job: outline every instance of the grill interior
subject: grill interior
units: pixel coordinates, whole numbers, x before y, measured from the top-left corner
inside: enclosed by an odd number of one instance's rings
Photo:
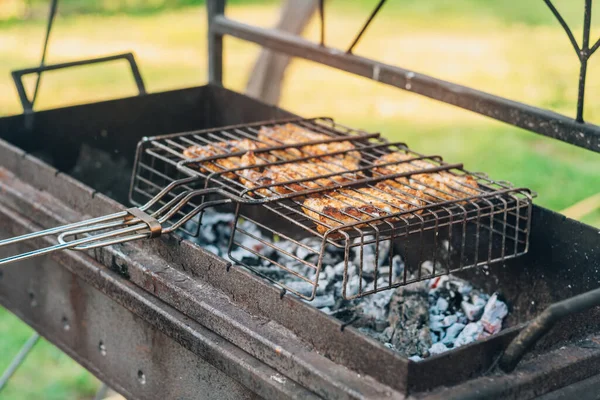
[[[241,282],[231,277],[237,273],[235,267],[225,273],[225,262],[215,267],[214,257],[199,247],[177,246],[175,239],[161,249],[177,268],[197,280],[205,281],[225,292],[236,305],[288,327],[313,345],[317,351],[350,368],[360,371],[368,362],[367,372],[393,386],[406,384],[413,391],[425,390],[465,380],[488,370],[498,353],[514,336],[515,330],[553,303],[595,288],[600,284],[597,245],[597,230],[568,219],[541,207],[533,205],[529,252],[521,257],[510,259],[492,268],[472,268],[457,274],[488,293],[501,292],[510,308],[501,333],[415,364],[361,334],[352,325],[340,332],[340,321],[313,308],[299,304],[288,296],[281,298],[252,279]],[[33,130],[24,129],[24,115],[0,118],[0,136],[29,153],[41,158],[78,181],[126,205],[136,145],[143,136],[210,128],[270,119],[289,118],[290,114],[219,87],[205,86],[60,109],[36,112]],[[597,313],[587,313],[561,322],[538,348],[539,352],[598,330]],[[263,207],[241,206],[240,213],[284,233],[290,227],[289,236],[298,239],[302,231],[292,224]],[[413,253],[418,253],[419,235],[409,235],[402,240]],[[433,241],[433,230],[424,232],[423,248],[428,248]],[[82,199],[77,208],[85,210],[88,204]],[[476,232],[476,225],[468,224],[468,232]],[[71,194],[61,192],[62,200],[70,199]],[[186,175],[159,164],[178,176]],[[150,246],[160,244],[161,240],[149,242]],[[465,253],[472,254],[473,250],[467,247]]]
[[[199,179],[169,193],[156,207],[161,207],[182,192],[199,188],[216,188],[221,192],[189,203],[179,211],[176,219],[184,218],[206,201],[224,199],[233,200],[235,216],[229,249],[229,258],[309,301],[314,298],[318,286],[320,270],[327,267],[327,252],[344,252],[343,297],[350,299],[469,268],[506,260],[527,252],[531,211],[531,194],[527,189],[515,188],[509,183],[490,179],[485,174],[468,172],[459,164],[446,164],[440,156],[429,156],[413,152],[405,143],[389,143],[378,135],[342,126],[327,117],[245,125],[145,138],[138,146],[130,192],[131,203],[143,205],[169,184],[191,176]],[[265,134],[293,130],[296,136],[310,132],[299,144],[284,140],[268,140]],[[222,145],[247,141],[255,145],[253,163],[243,164],[246,149]],[[183,228],[188,235],[199,236],[203,218],[202,213]],[[313,287],[310,296],[285,284],[291,277]],[[291,241],[306,250],[307,257],[300,258],[290,253],[284,245]],[[258,262],[235,257],[234,250],[240,247],[254,254]],[[291,169],[298,173],[285,172],[270,180],[263,179],[270,168]],[[250,222],[273,240],[266,240],[253,234],[242,221]],[[332,214],[324,207],[314,207],[319,201],[337,205],[339,212]],[[405,262],[401,271],[393,266],[396,255]],[[378,256],[382,248],[389,249],[387,260],[380,260]],[[278,266],[277,274],[264,272],[267,265]],[[367,254],[364,246],[375,243],[375,254]],[[385,159],[389,154],[402,154],[401,159]],[[256,248],[247,247],[248,240],[260,243]],[[209,148],[218,151],[202,155],[200,150]],[[183,156],[190,149],[198,152]],[[348,285],[353,279],[358,285]]]

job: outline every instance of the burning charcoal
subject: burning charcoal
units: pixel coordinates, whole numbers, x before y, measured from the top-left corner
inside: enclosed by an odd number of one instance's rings
[[[285,265],[287,263],[292,262],[296,262],[297,260],[291,256],[290,256],[285,253],[295,254],[297,245],[290,241],[282,240],[276,243],[278,259],[278,261]]]
[[[404,272],[405,266],[401,256],[399,255],[395,255],[392,259],[392,270],[393,274],[392,278],[392,282],[396,282],[400,281],[404,279]]]
[[[320,273],[323,274],[324,278],[331,281],[335,280],[336,276],[334,268],[330,265],[328,265],[323,269],[324,270]]]
[[[352,248],[354,256],[353,261],[355,265],[362,265],[362,270],[364,274],[370,275],[374,273],[376,265],[376,258],[377,260],[377,267],[381,267],[387,262],[390,246],[390,240],[382,240],[378,243],[374,243],[359,245],[362,243],[361,238],[356,238],[352,243],[358,246]],[[364,243],[375,239],[373,235],[364,236]]]
[[[484,332],[484,328],[480,322],[476,322],[474,323],[470,323],[464,327],[464,328],[457,337],[454,343],[454,347],[457,347],[468,344],[481,338]]]
[[[439,342],[432,345],[429,350],[430,354],[434,355],[443,353],[449,350],[442,342]]]
[[[335,299],[333,294],[327,294],[329,295],[320,296],[316,296],[312,302],[310,303],[316,308],[333,307],[335,304]]]
[[[346,295],[349,296],[353,296],[358,294],[365,290],[365,288],[367,284],[365,280],[360,278],[358,275],[352,275],[348,280],[346,286]]]
[[[214,225],[204,225],[204,224],[200,226],[200,230],[199,237],[207,243],[216,243],[218,239],[217,234],[214,230]]]
[[[429,261],[426,261],[421,264],[421,276],[427,276],[432,274],[433,272],[433,262]]]
[[[493,334],[497,333],[501,330],[503,318],[508,314],[508,308],[505,303],[497,299],[497,294],[493,294],[490,298],[485,306],[480,322],[481,322],[484,328],[488,333]]]
[[[299,241],[307,247],[302,246],[297,246],[296,252],[296,256],[301,259],[306,260],[311,256],[315,256],[318,258],[320,252],[321,244],[321,239],[314,237],[309,237]],[[311,250],[307,249],[306,247],[310,248]]]
[[[385,290],[365,297],[361,302],[359,306],[364,314],[372,317],[378,320],[385,320],[387,317],[387,307],[392,297],[394,292],[390,290]],[[379,288],[387,286],[387,281],[381,277],[377,282]],[[374,290],[374,282],[370,282],[365,288],[364,291]]]
[[[305,296],[309,296],[312,294],[313,290],[313,285],[306,281],[300,280],[298,281],[291,281],[286,283],[286,286],[292,290],[294,290],[301,294]]]
[[[469,323],[469,321],[468,319],[463,312],[458,311],[456,314],[458,318],[458,323],[465,325]]]
[[[442,321],[442,324],[445,328],[450,326],[450,325],[454,324],[458,321],[458,317],[454,314],[446,316]]]
[[[470,303],[466,301],[462,301],[461,304],[461,308],[465,314],[467,318],[471,321],[475,321],[479,319],[482,315],[484,307],[484,305],[475,305]]]
[[[233,259],[241,262],[248,265],[253,266],[260,264],[260,258],[251,252],[245,249],[239,247],[230,252]]]
[[[435,307],[440,314],[445,312],[448,308],[448,301],[442,297],[441,297],[437,299],[437,301]]]
[[[434,331],[440,332],[444,329],[443,322],[444,316],[442,315],[433,315],[433,314],[429,316],[429,328]]]
[[[410,360],[415,362],[422,361],[423,359],[422,357],[415,355],[408,358],[410,359]]]
[[[445,335],[442,341],[446,346],[450,346],[453,345],[455,340],[465,327],[465,325],[457,322],[446,329]]]
[[[346,265],[344,261],[342,261],[340,262],[334,266],[335,274],[339,276],[343,276],[345,268]],[[349,266],[351,265],[350,263]]]
[[[210,245],[206,245],[202,247],[215,255],[223,255],[217,246]]]
[[[324,308],[320,308],[320,312],[321,311],[326,314],[330,314],[332,311],[330,307],[322,307]]]
[[[228,224],[234,221],[235,215],[231,213],[222,213],[209,209],[203,212],[201,223],[206,226],[214,226],[218,224]]]
[[[382,335],[382,336],[385,340],[387,342],[391,341],[394,331],[394,327],[390,326],[388,326],[383,330]]]
[[[425,285],[419,284],[396,288],[390,302],[390,309],[388,318],[390,326],[394,327],[394,332],[391,343],[402,353],[409,355],[414,355],[427,356],[429,347],[432,345],[432,341],[429,329],[428,299]]]
[[[436,333],[434,332],[430,332],[431,337],[432,341],[433,344],[437,343],[440,339]]]

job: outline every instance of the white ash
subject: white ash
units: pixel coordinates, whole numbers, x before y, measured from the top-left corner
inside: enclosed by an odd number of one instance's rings
[[[349,300],[343,299],[345,262],[343,250],[327,244],[314,300],[306,303],[357,328],[365,334],[381,342],[387,347],[417,361],[498,333],[502,328],[502,323],[508,312],[508,306],[499,299],[496,293],[489,295],[475,288],[468,282],[452,275],[435,278]],[[311,296],[313,285],[284,271],[256,254],[265,256],[311,279],[315,279],[314,270],[297,260],[304,260],[316,265],[321,249],[321,240],[313,237],[301,240],[299,244],[285,240],[274,240],[264,235],[256,225],[247,220],[240,220],[237,225],[258,239],[245,235],[236,236],[243,247],[236,246],[232,251],[232,256],[267,276],[282,282],[290,288],[306,296]],[[390,268],[390,241],[383,241],[378,244],[372,243],[352,248],[347,267],[345,296],[351,296],[378,287],[383,287],[403,279],[405,272],[402,257],[398,254],[393,255]],[[203,215],[199,236],[188,238],[216,255],[226,258],[234,219],[234,214],[217,212],[209,209]],[[434,265],[430,260],[421,264],[421,274],[431,273]],[[441,248],[442,253],[450,251],[449,243],[443,241]],[[435,266],[438,271],[443,265],[438,261]],[[188,231],[195,227],[193,223],[188,223]],[[365,243],[374,238],[365,236]],[[273,243],[276,249],[264,243]]]

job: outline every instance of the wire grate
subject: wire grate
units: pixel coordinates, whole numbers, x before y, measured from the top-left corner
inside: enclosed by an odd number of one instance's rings
[[[439,156],[428,156],[412,151],[405,143],[390,143],[378,135],[345,127],[326,117],[245,125],[147,138],[139,144],[130,194],[133,204],[143,204],[152,198],[164,187],[183,178],[196,177],[190,184],[181,186],[181,190],[218,188],[223,196],[233,200],[235,217],[229,248],[230,258],[304,298],[313,299],[319,284],[319,274],[327,265],[327,252],[344,252],[343,296],[349,299],[404,285],[416,281],[513,258],[527,251],[532,195],[528,189],[515,188],[508,182],[493,180],[481,173],[471,173],[463,169],[461,164],[448,164]],[[180,218],[215,196],[206,195],[178,210]],[[291,279],[305,282],[313,287],[311,295],[302,294],[287,283]],[[184,227],[187,234],[198,235],[202,222],[202,213]],[[240,247],[255,255],[258,263],[236,258],[234,249]],[[273,240],[266,240],[247,229],[241,221],[249,221]],[[303,246],[305,258],[297,257],[281,244]],[[262,243],[260,252],[245,245],[248,239]],[[161,206],[178,194],[175,190],[156,205]],[[394,269],[398,258],[402,258],[403,270]],[[386,249],[385,260],[378,257]]]

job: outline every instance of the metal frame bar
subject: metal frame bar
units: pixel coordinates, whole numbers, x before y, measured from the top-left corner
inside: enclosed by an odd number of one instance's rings
[[[26,92],[23,81],[22,76],[35,73],[39,75],[43,72],[73,67],[89,65],[121,60],[125,60],[129,63],[131,70],[139,95],[146,95],[146,89],[133,53],[130,52],[108,56],[95,58],[42,66],[11,71],[11,74],[19,96],[25,114],[33,112],[33,106],[37,92],[37,86],[32,100],[30,100]]]
[[[578,121],[564,115],[490,94],[476,89],[449,82],[403,68],[386,64],[312,42],[295,35],[274,29],[264,29],[232,20],[224,16],[225,0],[208,0],[209,34],[209,83],[222,85],[222,39],[226,34],[282,53],[312,61],[374,80],[401,89],[409,91],[489,117],[523,129],[566,142],[596,152],[600,152],[600,126]]]

